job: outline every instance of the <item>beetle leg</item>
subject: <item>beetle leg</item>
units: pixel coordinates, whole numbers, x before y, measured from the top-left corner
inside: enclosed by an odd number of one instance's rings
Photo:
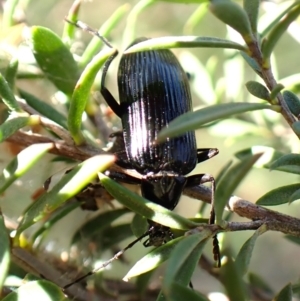
[[[102,75],[101,82],[100,91],[103,97],[109,106],[117,116],[121,118],[122,116],[122,112],[120,104],[118,103],[110,92],[105,86],[105,81],[108,69],[111,63],[118,54],[118,53],[117,49],[116,51],[113,55],[109,57],[104,66]]]
[[[209,224],[214,224],[215,220],[214,200],[215,198],[215,180],[213,176],[209,174],[197,174],[199,175],[195,175],[188,177],[187,176],[187,180],[186,187],[193,187],[197,185],[202,184],[209,182],[211,182],[211,209],[210,213]],[[213,249],[214,259],[217,263],[217,266],[220,268],[221,264],[220,258],[221,260],[219,245],[217,235],[214,235],[213,240]],[[206,151],[215,150],[217,149],[204,149]],[[215,154],[215,155],[218,153],[218,149]]]
[[[219,150],[215,148],[199,148],[201,149],[197,149],[197,155],[198,163],[205,161],[215,156],[219,153]]]
[[[120,182],[128,184],[132,184],[136,185],[141,184],[141,179],[134,177],[124,173],[112,171],[107,170],[105,173],[105,175],[106,175],[112,179]]]

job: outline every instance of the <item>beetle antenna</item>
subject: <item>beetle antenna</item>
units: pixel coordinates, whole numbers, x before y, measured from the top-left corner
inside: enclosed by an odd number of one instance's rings
[[[91,34],[92,35],[97,36],[104,44],[110,48],[114,48],[109,42],[106,38],[101,35],[100,35],[98,31],[93,29],[85,23],[81,21],[78,20],[76,21],[75,22],[70,20],[65,17],[64,20],[70,24],[71,24]]]
[[[75,284],[88,277],[92,275],[100,270],[104,268],[124,254],[126,251],[132,247],[139,241],[148,235],[150,235],[148,234],[154,230],[151,227],[149,230],[139,237],[126,246],[126,247],[118,252],[110,259],[106,261],[98,267],[90,271],[86,274],[78,278],[72,282],[64,286],[63,289],[64,290]]]

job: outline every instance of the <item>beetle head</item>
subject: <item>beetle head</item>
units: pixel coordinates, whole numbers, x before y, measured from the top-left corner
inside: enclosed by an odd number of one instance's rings
[[[175,174],[164,172],[157,174],[148,174],[142,179],[141,188],[142,195],[149,200],[166,208],[172,211],[176,206],[182,193],[187,181],[186,177]]]

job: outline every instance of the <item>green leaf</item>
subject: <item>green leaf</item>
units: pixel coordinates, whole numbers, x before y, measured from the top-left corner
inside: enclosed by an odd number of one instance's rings
[[[215,195],[215,201],[216,223],[221,224],[223,211],[230,197],[241,182],[247,174],[251,169],[256,161],[260,158],[261,154],[257,154],[238,163],[231,167],[220,181],[218,184],[217,189]]]
[[[257,239],[259,236],[267,231],[267,229],[266,225],[262,225],[261,227],[257,229],[253,235],[244,243],[237,256],[235,262],[240,271],[241,275],[245,275],[247,271],[249,266],[252,255],[253,250]]]
[[[143,298],[147,292],[149,285],[149,283],[153,274],[154,274],[155,270],[154,269],[152,270],[137,276],[135,281],[136,289],[141,299],[142,300],[146,298]]]
[[[38,237],[42,235],[39,240],[38,244],[41,245],[44,239],[47,235],[49,231],[52,227],[54,225],[64,217],[71,212],[77,208],[81,205],[80,202],[75,202],[73,203],[71,202],[66,204],[60,208],[59,208],[54,212],[50,215],[50,216],[36,232],[32,235],[31,239],[34,243]]]
[[[1,73],[0,74],[0,95],[4,103],[8,108],[10,111],[23,112],[23,111],[15,98],[13,93],[8,83]]]
[[[300,115],[300,101],[298,97],[292,92],[287,90],[283,92],[283,97],[290,110],[296,117]]]
[[[289,200],[290,204],[292,202],[300,199],[300,189],[298,190],[297,190],[290,196]]]
[[[285,235],[284,237],[288,240],[299,245],[300,245],[300,237],[298,237],[290,235]]]
[[[242,51],[240,51],[240,53],[243,58],[250,67],[261,77],[262,77],[262,73],[260,65],[257,62],[257,61],[246,53]]]
[[[254,167],[260,168],[264,168],[269,169],[274,161],[278,159],[284,155],[284,153],[277,151],[273,148],[264,146],[254,146],[252,147],[238,152],[234,155],[239,159],[242,160],[251,157],[251,156],[256,154],[261,153],[263,154],[259,160],[255,163]],[[299,166],[290,165],[288,166],[282,166],[277,168],[276,170],[297,174],[300,174],[300,170]]]
[[[247,43],[251,41],[252,37],[252,32],[250,22],[247,14],[245,10],[241,6],[236,3],[229,0],[211,0],[209,7],[211,12],[220,20],[234,29],[241,34],[244,39]]]
[[[271,92],[270,91],[270,96],[271,100],[273,100],[277,97],[280,92],[280,91],[284,89],[284,86],[282,84],[278,83],[273,87],[273,88]]]
[[[75,27],[71,24],[69,22],[65,22],[62,37],[62,41],[63,41],[65,45],[69,46],[74,37],[75,33]],[[75,0],[72,4],[65,19],[69,20],[73,22],[76,22],[78,18],[79,13],[81,4],[81,1],[77,1]]]
[[[290,4],[292,5],[286,6],[281,6],[284,8],[283,11],[280,12],[280,5],[279,7],[278,5],[278,10],[280,13],[278,14],[276,18],[272,20],[270,24],[260,33],[261,39],[265,37],[280,21],[287,13],[291,11],[292,8],[299,5],[299,1],[297,0],[294,2]],[[277,13],[277,10],[276,11]]]
[[[12,58],[6,70],[5,75],[6,80],[8,84],[12,91],[14,90],[15,85],[15,81],[17,74],[18,69],[18,65],[19,63],[17,58]]]
[[[127,43],[126,44],[132,43],[136,36],[135,31],[139,26],[139,22],[137,25],[137,20],[143,11],[157,1],[155,0],[139,0],[130,11],[127,17],[126,22],[126,26],[123,32],[123,43]]]
[[[74,168],[62,178],[60,182],[55,185],[52,189],[39,197],[26,211],[17,232],[19,234],[33,224],[40,220],[45,216],[57,208],[66,201],[78,193],[93,180],[94,180],[97,174],[101,170],[105,170],[114,162],[114,156],[108,155],[99,155],[88,159]]]
[[[100,69],[107,59],[115,53],[116,49],[105,49],[95,56],[82,73],[77,83],[72,96],[68,117],[68,124],[69,130],[74,140],[77,145],[83,144],[85,140],[81,131],[82,115],[86,107],[87,102],[89,98],[91,88],[96,76]]]
[[[198,129],[203,125],[217,120],[226,118],[230,116],[242,113],[256,110],[271,109],[271,110],[278,106],[271,106],[267,104],[253,103],[225,103],[223,104],[213,105],[194,112],[189,112],[182,115],[170,122],[169,126],[162,129],[158,135],[157,142],[162,142],[169,138],[175,137],[185,133],[185,132]]]
[[[272,170],[277,169],[282,166],[293,165],[295,165],[299,167],[300,170],[300,155],[298,154],[286,154],[288,155],[284,155],[270,164],[270,169]]]
[[[186,35],[190,35],[194,30],[194,29],[201,21],[206,14],[208,9],[207,5],[202,5],[200,4],[199,6],[192,14],[186,22],[183,29],[183,33]],[[207,3],[207,1],[203,1],[203,3]]]
[[[274,206],[282,204],[288,203],[293,193],[300,189],[300,184],[293,184],[291,185],[283,186],[270,191],[261,197],[256,203],[256,204],[264,206]]]
[[[33,116],[25,117],[16,117],[9,119],[2,124],[0,126],[0,143],[4,141],[20,129],[26,126],[32,125],[36,125],[40,123],[39,117],[37,116],[31,115]]]
[[[256,274],[252,273],[249,273],[248,276],[249,282],[253,287],[257,288],[262,291],[270,295],[274,295],[273,291],[267,283],[261,277]]]
[[[227,292],[228,299],[231,301],[244,301],[249,300],[249,298],[246,293],[246,288],[241,274],[236,264],[232,261],[231,256],[231,255],[226,252],[223,253],[227,256],[227,261],[225,265],[221,267],[221,273],[220,273],[223,280],[223,284]]]
[[[211,231],[203,230],[202,232],[184,237],[178,244],[175,248],[171,255],[167,264],[162,289],[164,294],[168,297],[171,291],[171,285],[174,281],[183,285],[188,285],[190,281],[192,275],[202,253],[204,247],[207,241],[207,238],[211,235]]]
[[[292,126],[293,131],[297,134],[299,134],[300,132],[300,121],[297,121],[293,123]]]
[[[31,36],[32,50],[36,60],[42,70],[47,77],[56,87],[67,95],[71,95],[75,86],[79,73],[77,66],[72,54],[57,35],[47,28],[37,26],[33,26],[31,30]]]
[[[10,264],[10,241],[8,233],[8,231],[5,226],[4,221],[4,219],[2,214],[0,211],[0,246],[1,244],[0,253],[0,290],[2,290],[7,274]]]
[[[127,238],[132,237],[133,234],[131,229],[131,225],[127,223],[128,224],[122,224],[114,226],[112,226],[103,230],[103,239],[104,237],[103,244],[103,250],[109,249],[113,246],[118,244],[120,242]]]
[[[91,237],[97,233],[102,231],[109,226],[117,219],[127,213],[130,212],[127,208],[120,208],[122,209],[117,209],[112,211],[108,211],[101,214],[88,221],[76,231],[72,240],[72,244],[73,244],[77,242],[83,237],[87,238]]]
[[[256,97],[262,99],[266,100],[270,100],[270,94],[268,90],[265,86],[258,82],[254,81],[249,81],[246,83],[246,87],[249,92],[250,93]]]
[[[136,237],[140,237],[141,235],[147,231],[148,227],[149,226],[146,218],[138,214],[135,214],[131,224],[132,231],[133,233]]]
[[[71,301],[70,299],[66,298],[61,288],[51,282],[44,280],[40,280],[36,281],[32,281],[25,284],[20,287],[12,292],[1,300],[6,301],[26,301],[30,300],[49,301]]]
[[[20,152],[7,166],[0,175],[0,193],[3,193],[14,181],[18,179],[22,176],[36,164],[46,153],[54,147],[53,143],[42,143],[40,144],[35,144],[28,147]]]
[[[290,283],[288,284],[275,296],[274,301],[292,301],[292,287]]]
[[[118,24],[127,12],[128,12],[129,8],[129,4],[127,3],[118,8],[102,26],[100,27],[99,32],[100,35],[105,37],[109,36],[112,30],[115,29]],[[86,66],[93,58],[99,51],[102,44],[103,43],[100,38],[96,36],[95,35],[86,48],[79,61],[79,65],[81,68]]]
[[[158,223],[172,228],[185,230],[190,229],[198,225],[198,224],[191,221],[163,207],[145,199],[137,194],[124,187],[103,174],[99,173],[99,177],[102,184],[108,192],[122,204],[131,210],[145,217]]]
[[[228,40],[212,37],[183,36],[173,37],[163,37],[150,39],[139,43],[134,45],[126,50],[124,54],[132,53],[140,51],[154,50],[176,48],[195,48],[193,47],[200,48],[220,48],[225,49],[223,48],[235,49],[243,51],[247,51],[245,47],[237,43]]]
[[[248,16],[250,23],[253,34],[257,32],[257,23],[259,11],[260,0],[244,0],[243,3],[244,10],[245,10]]]
[[[128,281],[132,278],[152,270],[156,268],[169,258],[171,253],[179,242],[184,239],[184,237],[180,237],[175,239],[174,239],[161,246],[154,249],[134,264],[134,265],[123,278],[124,281]]]
[[[67,129],[67,120],[66,116],[62,114],[58,111],[55,108],[44,101],[43,101],[31,94],[25,91],[21,90],[19,90],[20,96],[25,99],[28,105],[29,105],[38,112],[44,116],[55,122],[60,125],[66,129]]]
[[[15,13],[19,0],[7,0],[4,6],[3,7],[3,14],[1,22],[4,29],[7,29],[15,24]]]
[[[286,14],[285,18],[283,19],[274,26],[266,39],[262,45],[262,52],[264,59],[270,58],[272,52],[274,48],[283,34],[287,31],[287,29],[292,22],[299,16],[300,12],[300,6],[299,4],[296,6]]]
[[[195,301],[210,301],[207,297],[194,290],[183,285],[179,283],[175,282],[173,282],[170,287],[170,293],[168,296],[168,300],[173,301],[180,301],[184,300]]]

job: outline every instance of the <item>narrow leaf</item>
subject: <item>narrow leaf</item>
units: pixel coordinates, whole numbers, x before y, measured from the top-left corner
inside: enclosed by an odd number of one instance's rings
[[[261,66],[257,63],[258,62],[246,53],[246,52],[240,51],[240,54],[249,66],[261,77],[262,77],[262,75]]]
[[[4,219],[2,214],[0,211],[0,246],[1,244],[0,253],[0,290],[2,290],[3,286],[4,283],[6,278],[10,263],[10,241],[8,233],[8,231],[6,228],[4,223]]]
[[[243,150],[236,153],[235,156],[241,160],[248,158],[255,154],[262,153],[262,155],[260,159],[254,164],[254,167],[261,168],[265,168],[269,169],[274,161],[278,159],[284,155],[284,153],[278,151],[273,148],[264,146],[261,146],[257,145],[259,146],[254,146],[248,149]],[[291,165],[285,165],[287,166],[282,166],[277,168],[277,170],[290,173],[299,174],[300,174],[300,168],[299,166]]]
[[[123,280],[126,281],[141,274],[145,273],[152,270],[156,268],[169,258],[171,253],[179,242],[184,239],[184,237],[181,237],[174,239],[161,246],[154,249],[137,262],[135,264],[124,277]]]
[[[173,282],[170,287],[170,293],[168,296],[168,300],[177,301],[187,300],[192,301],[210,301],[207,297],[194,290],[183,285],[179,283],[175,282]]]
[[[60,208],[59,208],[52,214],[50,216],[43,224],[41,228],[40,228],[32,235],[31,239],[34,243],[38,237],[42,235],[42,236],[39,240],[38,244],[41,245],[46,237],[49,230],[59,221],[68,214],[80,206],[82,204],[79,202],[75,202],[73,203],[71,202],[66,204]]]
[[[213,105],[194,112],[189,112],[184,114],[170,122],[169,126],[163,129],[158,135],[157,142],[162,142],[169,138],[179,136],[184,133],[188,131],[195,130],[199,128],[203,125],[217,120],[227,118],[227,117],[242,113],[256,110],[271,109],[271,110],[278,106],[271,106],[267,104],[253,103],[225,103],[223,104]]]
[[[288,240],[296,244],[300,245],[300,237],[298,237],[290,235],[285,235],[284,237]]]
[[[83,143],[84,139],[83,135],[81,131],[82,115],[86,107],[87,102],[89,98],[91,88],[96,76],[100,69],[107,59],[109,57],[115,52],[115,49],[107,49],[103,51],[96,55],[93,59],[87,66],[81,75],[76,85],[76,87],[73,93],[69,111],[68,120],[68,126],[71,134],[76,144],[79,145]]]
[[[148,227],[149,226],[146,218],[138,214],[135,214],[131,224],[132,231],[133,233],[136,237],[140,237],[141,235],[147,231]]]
[[[212,13],[220,20],[234,29],[241,34],[246,42],[250,42],[252,34],[250,22],[247,14],[245,10],[241,6],[236,3],[229,0],[211,0],[209,7]]]
[[[56,87],[67,95],[71,95],[75,86],[79,74],[77,66],[72,54],[59,37],[53,32],[47,28],[37,26],[33,26],[31,30],[31,36],[32,50],[36,60],[40,67],[48,78]]]
[[[249,300],[249,296],[248,298],[246,288],[242,279],[243,279],[238,268],[235,263],[235,262],[232,261],[230,254],[227,254],[227,260],[226,264],[222,267],[221,268],[221,278],[222,276],[224,286],[227,292],[227,295],[230,301],[244,301]]]
[[[293,131],[297,134],[300,134],[300,121],[297,121],[293,123],[292,126]]]
[[[253,34],[257,32],[257,23],[259,11],[260,0],[244,0],[243,3],[244,10],[245,10],[248,16],[250,23]]]
[[[155,271],[156,270],[152,270],[150,271],[137,276],[135,283],[138,294],[140,295],[141,299],[145,299],[142,297],[144,297],[148,290],[149,285],[151,278],[153,275]]]
[[[54,108],[54,107],[50,105],[46,102],[41,100],[35,96],[25,91],[21,90],[19,90],[20,96],[25,99],[28,105],[29,105],[38,112],[44,116],[55,122],[65,128],[67,128],[67,120],[66,116],[61,113]]]
[[[69,22],[65,22],[62,37],[62,41],[68,46],[70,45],[72,40],[73,40],[75,33],[75,27],[71,24]],[[66,19],[71,20],[69,21],[75,22],[78,18],[81,2],[80,0],[74,0],[68,12]]]
[[[290,203],[292,202],[300,199],[300,189],[297,190],[291,195],[289,199],[289,203]]]
[[[131,210],[143,216],[160,224],[176,229],[180,229],[185,230],[190,229],[198,225],[198,224],[191,221],[163,207],[145,199],[137,194],[133,192],[104,175],[99,173],[99,177],[102,184],[108,192],[122,204]]]
[[[36,164],[46,153],[55,146],[51,143],[45,143],[41,144],[35,144],[28,147],[20,152],[7,166],[0,175],[0,193],[2,193],[16,180],[22,176]]]
[[[125,224],[120,224],[115,226],[111,226],[103,230],[103,236],[105,239],[103,240],[103,244],[101,245],[104,251],[111,248],[111,247],[116,245],[121,242],[125,239],[132,237],[133,234],[131,229],[131,225],[127,223]]]
[[[290,24],[299,16],[300,12],[300,6],[298,3],[298,5],[288,12],[284,19],[283,19],[274,26],[268,36],[264,43],[262,45],[262,50],[263,56],[266,60],[266,58],[270,58],[271,53],[281,37],[286,31]]]
[[[8,84],[12,91],[14,91],[15,83],[16,75],[17,77],[18,65],[19,63],[17,58],[12,58],[6,70],[5,75],[6,80]]]
[[[284,155],[275,161],[271,163],[270,168],[271,170],[278,169],[278,167],[290,165],[295,165],[300,167],[300,155],[298,154],[286,154],[288,155]]]
[[[12,91],[8,83],[1,73],[0,74],[0,95],[3,101],[10,111],[23,112],[23,111],[20,106],[16,100]]]
[[[224,48],[241,50],[242,51],[246,51],[246,48],[242,45],[228,40],[211,37],[184,36],[180,36],[176,37],[172,36],[173,37],[163,37],[150,39],[134,45],[126,50],[124,54],[137,52],[142,51],[163,49],[178,48],[195,48],[193,47],[200,48],[220,48],[224,49]]]
[[[249,283],[254,287],[259,289],[268,294],[273,296],[274,295],[273,291],[270,286],[266,283],[264,279],[263,279],[258,275],[253,273],[249,273],[248,275]]]
[[[70,299],[66,298],[61,288],[49,281],[45,280],[40,280],[36,281],[31,281],[21,286],[17,289],[12,292],[2,299],[4,301],[26,301],[30,300],[53,301],[71,301]]]
[[[270,191],[261,197],[256,203],[256,204],[264,206],[274,206],[282,204],[288,203],[293,193],[300,189],[300,184],[293,184],[291,185],[283,186]]]
[[[268,90],[265,86],[258,82],[254,81],[249,81],[246,83],[246,87],[249,92],[250,93],[256,97],[262,99],[266,100],[270,100],[270,94]]]
[[[76,243],[82,237],[88,238],[101,231],[105,228],[109,226],[111,224],[117,219],[127,213],[131,211],[125,208],[120,208],[122,209],[117,209],[112,211],[108,211],[103,213],[88,221],[76,231],[72,240],[72,244]]]
[[[100,35],[105,37],[109,36],[112,30],[115,29],[118,24],[122,19],[126,13],[127,13],[129,8],[129,4],[127,3],[118,8],[101,27],[100,26],[99,33]],[[93,58],[99,51],[102,44],[103,43],[100,38],[96,36],[95,35],[86,48],[79,61],[79,65],[81,68],[86,66]]]
[[[52,189],[39,197],[26,211],[18,229],[18,235],[27,228],[38,221],[57,208],[63,203],[78,193],[93,180],[95,179],[98,171],[107,169],[114,161],[114,156],[106,155],[99,155],[88,159],[74,168],[62,178],[60,182],[55,185]]]
[[[275,296],[274,301],[292,301],[292,287],[290,283],[288,284]]]
[[[297,117],[300,115],[300,101],[298,97],[292,92],[287,90],[283,92],[283,97],[289,108],[292,113]]]
[[[244,243],[237,256],[235,262],[240,271],[241,275],[245,275],[247,271],[249,266],[252,255],[253,250],[257,239],[260,235],[267,231],[266,225],[262,225],[259,229],[257,229],[253,235]]]
[[[218,184],[215,196],[215,202],[216,220],[218,224],[221,223],[223,211],[230,197],[241,182],[261,155],[262,154],[257,154],[238,163],[231,167],[225,175]]]
[[[198,262],[204,247],[207,241],[206,239],[211,235],[211,231],[205,230],[201,231],[203,232],[184,237],[176,247],[172,253],[167,265],[164,278],[162,290],[167,297],[170,292],[172,282],[176,282],[184,285],[188,285],[190,281],[191,277]]]
[[[17,117],[9,119],[2,124],[0,126],[0,143],[4,141],[12,135],[17,131],[22,128],[29,125],[35,125],[39,124],[39,117],[32,115],[33,116],[25,117]]]

